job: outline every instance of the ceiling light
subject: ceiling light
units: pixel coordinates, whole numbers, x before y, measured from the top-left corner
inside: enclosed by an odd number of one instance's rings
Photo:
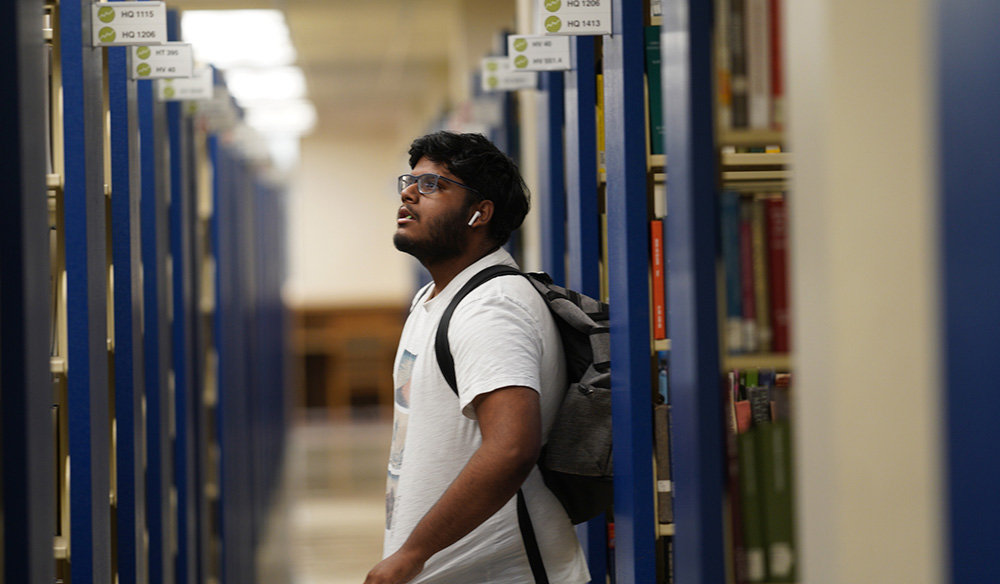
[[[269,135],[301,135],[309,133],[315,126],[317,118],[316,110],[312,103],[307,100],[281,100],[279,101],[261,101],[248,103],[245,107],[244,118],[247,124],[262,134]]]
[[[305,77],[301,69],[297,67],[279,67],[260,69],[231,69],[225,72],[226,84],[230,92],[241,105],[258,100],[294,99],[306,97],[306,82]]]
[[[184,41],[192,43],[196,60],[212,64],[221,69],[236,67],[268,67],[289,65],[295,61],[296,53],[282,12],[278,10],[191,10],[182,12],[181,30]]]

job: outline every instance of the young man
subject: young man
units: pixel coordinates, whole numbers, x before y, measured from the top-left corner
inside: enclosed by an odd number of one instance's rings
[[[472,584],[528,584],[536,581],[529,563],[518,519],[516,492],[522,490],[549,583],[578,584],[590,581],[586,563],[569,518],[554,495],[546,488],[535,463],[558,408],[565,382],[562,346],[555,323],[542,298],[525,278],[514,276],[496,277],[471,292],[455,310],[448,330],[459,395],[455,395],[441,374],[433,346],[440,315],[463,284],[488,265],[517,265],[502,246],[522,222],[529,208],[527,189],[515,164],[481,135],[440,132],[414,140],[409,152],[412,173],[398,178],[401,199],[394,242],[397,248],[418,258],[434,280],[417,293],[403,331],[395,362],[394,427],[387,482],[387,514],[384,559],[369,572],[366,584],[437,583]]]

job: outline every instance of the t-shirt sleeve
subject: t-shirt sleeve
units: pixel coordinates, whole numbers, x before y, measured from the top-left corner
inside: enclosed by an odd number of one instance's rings
[[[529,306],[519,300],[503,294],[491,294],[482,297],[468,298],[457,308],[449,327],[449,340],[455,364],[461,411],[466,417],[476,420],[475,412],[471,404],[476,397],[504,387],[522,386],[541,391],[540,371],[543,347],[540,324]]]

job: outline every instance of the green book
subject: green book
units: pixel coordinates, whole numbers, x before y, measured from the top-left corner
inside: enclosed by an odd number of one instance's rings
[[[645,41],[645,61],[647,77],[649,110],[649,129],[651,154],[665,154],[665,126],[663,112],[663,103],[660,40],[660,26],[647,26],[644,31]]]
[[[796,556],[794,540],[793,502],[792,498],[793,488],[791,445],[789,420],[780,418],[770,423],[762,424],[754,428],[757,436],[760,487],[768,577],[769,582],[794,582],[796,578]]]
[[[762,500],[760,489],[757,436],[761,427],[755,426],[737,436],[741,516],[743,536],[743,544],[745,552],[745,574],[748,582],[763,582],[767,574],[767,561]]]

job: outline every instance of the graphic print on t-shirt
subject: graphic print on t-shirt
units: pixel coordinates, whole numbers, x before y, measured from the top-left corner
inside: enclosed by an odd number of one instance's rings
[[[410,390],[412,371],[416,356],[408,351],[404,350],[399,362],[395,377],[397,385],[394,392],[394,421],[391,447],[388,468],[386,499],[386,529],[391,529],[392,524],[393,510],[395,506],[396,491],[401,469],[405,447],[406,436],[409,418],[410,398]]]

